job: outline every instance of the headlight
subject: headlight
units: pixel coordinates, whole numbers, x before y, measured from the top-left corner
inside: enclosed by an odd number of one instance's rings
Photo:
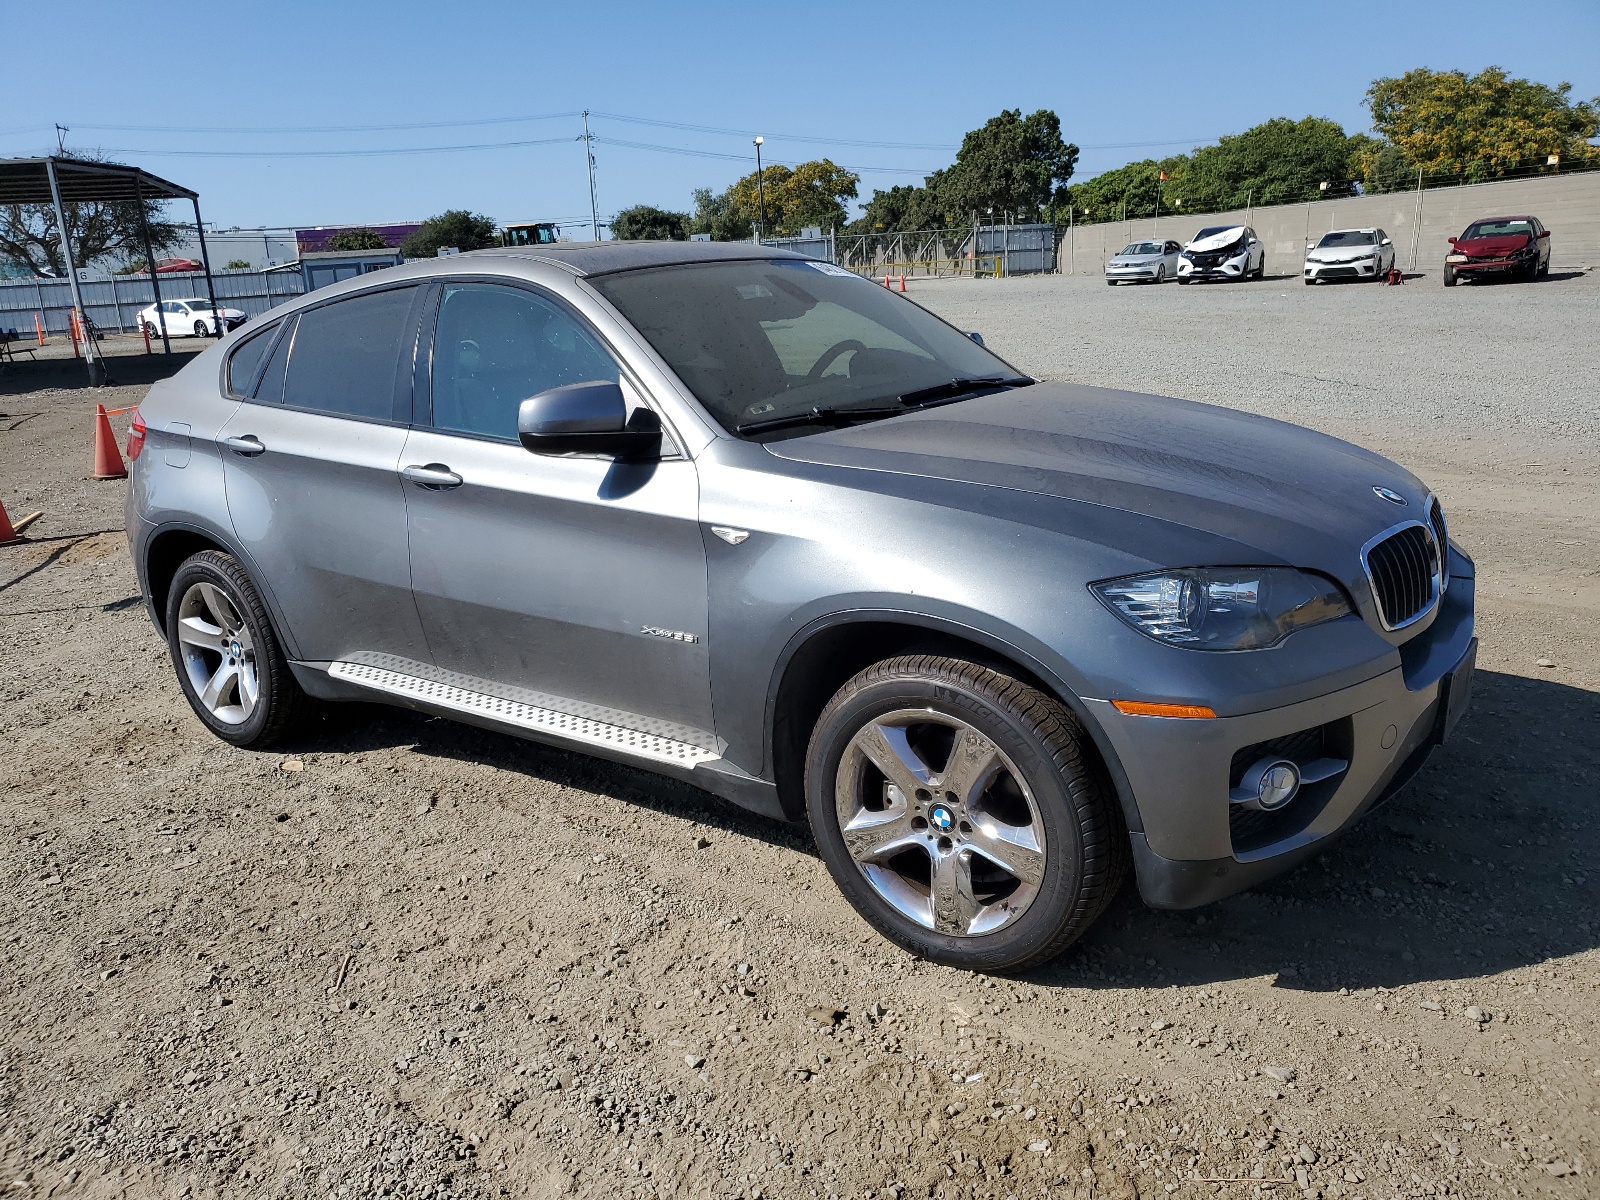
[[[1445,261],[1449,263],[1459,263],[1468,261],[1468,256],[1464,254],[1448,254]]]
[[[1161,572],[1111,580],[1089,585],[1098,598],[1135,630],[1163,643],[1190,649],[1226,651],[1267,648],[1279,644],[1295,630],[1344,617],[1352,611],[1341,589],[1331,581],[1290,568],[1196,568]]]

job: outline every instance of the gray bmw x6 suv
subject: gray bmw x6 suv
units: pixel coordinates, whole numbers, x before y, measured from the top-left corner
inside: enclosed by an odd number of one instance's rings
[[[1398,789],[1447,735],[1466,704],[1475,654],[1472,562],[1448,540],[1441,507],[1409,472],[1360,448],[1288,424],[1201,404],[1031,379],[911,301],[831,265],[764,248],[709,244],[609,243],[482,252],[395,268],[311,293],[229,337],[149,393],[139,412],[126,527],[148,605],[198,719],[234,746],[260,748],[285,735],[312,700],[380,700],[644,767],[691,782],[768,816],[808,822],[833,877],[863,918],[910,952],[962,967],[1012,969],[1057,954],[1097,918],[1131,867],[1149,905],[1180,908],[1210,902],[1296,864]]]

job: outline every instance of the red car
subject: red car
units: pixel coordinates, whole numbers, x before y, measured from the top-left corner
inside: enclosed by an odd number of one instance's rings
[[[1536,217],[1529,216],[1511,216],[1480,219],[1472,223],[1461,236],[1448,238],[1454,250],[1447,255],[1443,273],[1445,287],[1455,286],[1459,279],[1503,275],[1529,281],[1548,273],[1550,260],[1549,232]]]

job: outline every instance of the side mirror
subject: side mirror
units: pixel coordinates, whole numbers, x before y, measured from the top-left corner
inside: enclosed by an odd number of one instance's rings
[[[658,457],[662,437],[659,417],[649,409],[637,409],[630,421],[620,385],[609,381],[590,381],[551,389],[521,402],[518,415],[519,441],[532,453],[547,455],[577,455],[632,459]]]
[[[1388,238],[1384,238],[1380,244],[1384,246],[1388,246],[1392,244],[1392,240]]]
[[[980,333],[976,331],[970,331],[966,334],[971,340],[980,346],[985,346],[984,339]]]
[[[1551,235],[1549,230],[1542,230],[1538,236],[1540,239],[1547,238]]]
[[[1447,240],[1449,244],[1454,245],[1456,244],[1458,239],[1454,236],[1449,236]]]

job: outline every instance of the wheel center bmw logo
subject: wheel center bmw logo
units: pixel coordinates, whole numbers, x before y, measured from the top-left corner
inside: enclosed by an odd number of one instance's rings
[[[941,805],[932,808],[929,812],[929,820],[933,827],[941,832],[948,832],[954,824],[954,819],[950,810]]]
[[[1404,506],[1408,504],[1406,498],[1392,489],[1382,486],[1375,486],[1371,489],[1375,495],[1384,500],[1397,505]]]

